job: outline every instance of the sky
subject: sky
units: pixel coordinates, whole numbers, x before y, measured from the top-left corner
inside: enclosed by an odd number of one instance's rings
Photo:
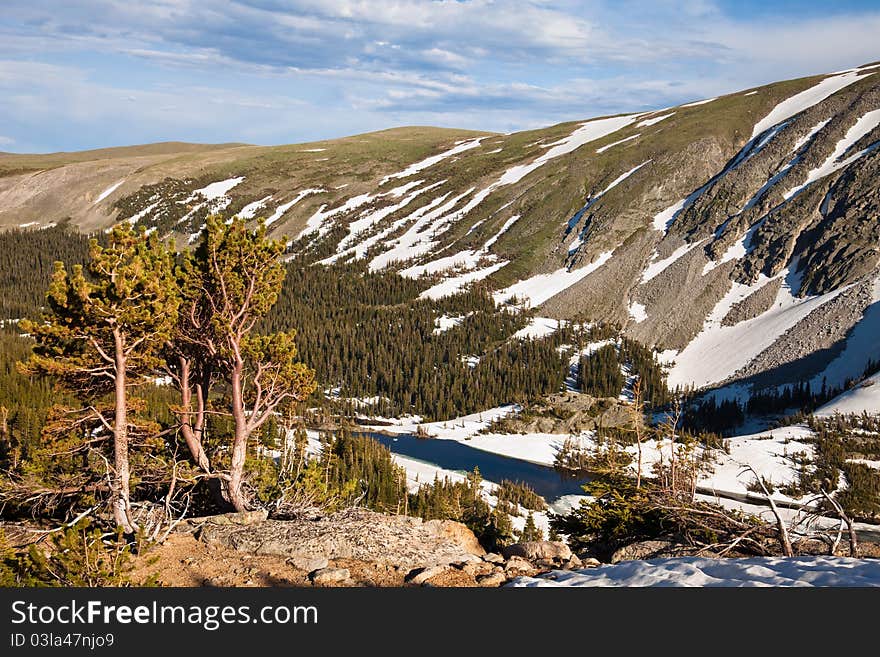
[[[63,0],[1,0],[0,5],[0,152],[49,152],[175,140],[209,143],[240,142],[270,145],[313,141],[405,125],[430,125],[507,132],[609,114],[661,108],[781,80],[834,71],[880,60],[880,0],[734,0],[637,0],[597,1],[494,0]]]

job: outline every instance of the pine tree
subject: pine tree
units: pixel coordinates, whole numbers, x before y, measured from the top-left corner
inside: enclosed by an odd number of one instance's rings
[[[527,517],[523,530],[519,534],[519,542],[541,541],[544,540],[543,532],[536,526],[532,512],[530,512]]]
[[[266,315],[276,302],[283,282],[285,270],[280,258],[284,250],[284,242],[268,239],[264,224],[251,232],[243,220],[236,219],[227,224],[216,216],[209,216],[195,255],[191,273],[205,300],[210,325],[198,341],[226,378],[230,391],[230,410],[234,424],[228,487],[229,502],[241,512],[249,507],[242,490],[248,441],[282,403],[304,400],[315,389],[314,372],[296,359],[295,330],[282,331],[266,335],[255,335],[255,324]]]
[[[144,231],[136,232],[128,223],[113,227],[107,247],[101,247],[95,239],[90,241],[88,276],[81,265],[75,265],[70,273],[58,262],[48,291],[46,308],[41,322],[23,321],[22,328],[37,340],[31,358],[21,366],[22,372],[56,376],[62,385],[87,401],[94,416],[113,437],[113,466],[110,474],[114,519],[127,533],[137,529],[130,514],[130,495],[128,391],[155,371],[160,362],[158,351],[170,335],[179,304],[171,251],[154,236],[146,236]],[[99,409],[97,402],[108,393],[113,395],[113,409]]]

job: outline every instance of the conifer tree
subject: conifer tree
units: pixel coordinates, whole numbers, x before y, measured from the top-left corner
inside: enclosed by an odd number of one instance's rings
[[[179,302],[171,251],[153,235],[148,237],[143,230],[136,232],[127,222],[113,227],[107,247],[101,247],[95,239],[90,240],[88,276],[82,265],[75,265],[69,273],[62,262],[57,262],[47,296],[42,321],[24,321],[21,326],[37,340],[31,358],[21,366],[22,372],[55,376],[62,385],[86,401],[96,419],[113,437],[113,464],[110,476],[114,519],[127,533],[136,530],[130,507],[128,390],[156,371],[160,361],[157,352],[170,335]],[[113,398],[112,408],[98,408],[97,402],[109,393]]]
[[[257,335],[253,328],[265,316],[276,302],[283,282],[285,270],[280,260],[285,243],[267,238],[265,226],[261,224],[256,230],[249,230],[243,220],[234,219],[228,224],[216,216],[209,216],[194,257],[191,274],[203,296],[210,325],[196,341],[216,363],[229,385],[230,409],[234,424],[229,474],[227,482],[229,500],[238,511],[246,510],[249,504],[242,490],[248,441],[282,403],[304,400],[315,388],[314,372],[296,359],[295,330],[277,332],[267,335]]]
[[[543,541],[544,537],[543,533],[536,525],[534,521],[534,517],[532,512],[530,512],[527,517],[523,530],[519,534],[519,538],[520,542]]]

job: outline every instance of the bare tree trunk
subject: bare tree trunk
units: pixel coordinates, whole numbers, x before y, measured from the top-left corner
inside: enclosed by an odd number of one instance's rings
[[[191,364],[185,356],[179,356],[180,371],[179,375],[180,379],[181,400],[184,416],[181,426],[181,432],[195,463],[206,473],[210,473],[210,464],[202,442],[205,417],[205,387],[202,382],[196,384],[195,394],[197,407],[196,411],[192,411],[193,391],[190,379],[191,373]]]
[[[849,551],[851,557],[859,557],[859,552],[857,534],[855,530],[853,521],[844,511],[840,503],[824,490],[819,491],[834,508],[837,512],[842,522],[845,523],[848,529],[849,543]]]
[[[242,385],[243,363],[237,362],[233,367],[231,381],[232,412],[234,421],[234,434],[230,468],[229,493],[230,501],[237,511],[245,511],[249,509],[241,489],[243,479],[247,442],[249,436],[242,394]]]
[[[126,533],[133,533],[137,527],[131,518],[130,497],[130,471],[128,453],[129,448],[127,418],[127,407],[126,372],[127,364],[121,335],[118,329],[114,329],[115,349],[115,396],[114,439],[114,471],[112,479],[112,487],[113,491],[112,502],[114,518],[118,526],[122,527]]]
[[[794,556],[793,549],[790,539],[788,529],[780,514],[777,506],[760,475],[756,472],[752,466],[747,467],[754,475],[764,493],[774,515],[777,523],[779,539],[781,545],[785,556],[790,557]]]

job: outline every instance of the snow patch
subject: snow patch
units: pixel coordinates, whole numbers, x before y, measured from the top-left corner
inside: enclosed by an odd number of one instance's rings
[[[656,262],[652,262],[644,271],[641,280],[642,284],[646,283],[654,278],[688,253],[705,242],[705,239],[698,242],[684,244],[675,250],[671,255],[664,259]],[[657,256],[655,251],[654,257]]]
[[[496,303],[500,305],[513,296],[522,300],[526,307],[539,306],[552,297],[567,289],[604,265],[612,257],[613,249],[601,254],[591,263],[585,267],[570,271],[564,268],[549,274],[540,274],[518,282],[507,288],[493,293],[493,297]]]
[[[751,138],[754,138],[769,128],[796,115],[813,106],[846,87],[872,74],[871,73],[860,75],[853,70],[840,75],[828,77],[812,87],[788,98],[775,106],[768,115],[755,124]]]
[[[633,301],[628,308],[628,313],[635,323],[640,323],[648,319],[648,315],[646,311],[646,306],[640,303]]]
[[[636,124],[636,127],[648,127],[660,122],[676,114],[672,112],[667,114],[652,118],[643,120]]]
[[[123,179],[104,190],[96,199],[93,203],[93,205],[96,205],[106,198],[122,185],[126,181]]]
[[[560,320],[542,317],[535,317],[530,320],[528,325],[514,333],[512,337],[516,339],[536,339],[545,337],[552,334],[558,330],[560,326]]]
[[[265,225],[270,225],[279,219],[292,207],[307,196],[325,192],[326,190],[318,188],[310,188],[301,191],[290,201],[277,207],[274,213],[265,221]],[[307,232],[309,232],[309,223],[307,226],[300,234],[297,239]]]
[[[679,108],[686,108],[698,106],[712,102],[718,98],[717,97],[710,98],[689,103],[680,105]]]
[[[869,112],[859,118],[856,122],[847,132],[842,139],[838,141],[833,152],[820,166],[813,169],[807,174],[806,181],[799,185],[790,189],[783,194],[784,199],[788,200],[799,193],[812,183],[837,171],[848,166],[858,159],[880,146],[880,140],[846,159],[840,159],[862,138],[880,125],[880,109]]]
[[[820,296],[800,298],[793,295],[800,284],[799,279],[786,268],[771,279],[761,274],[756,283],[749,285],[733,282],[729,291],[716,305],[705,321],[701,332],[677,355],[675,364],[669,372],[668,383],[670,387],[693,385],[698,388],[725,380],[747,364],[765,349],[770,346],[784,333],[810,314],[814,310],[831,300],[851,286],[845,286]],[[722,326],[722,320],[735,304],[777,278],[785,278],[771,308],[757,317],[740,322],[732,326]]]
[[[379,183],[380,186],[393,179],[408,177],[428,168],[433,166],[443,160],[455,155],[477,147],[485,137],[481,137],[474,139],[460,142],[451,149],[429,157],[411,165],[405,169],[403,171],[385,176]]]
[[[487,267],[464,273],[447,279],[433,286],[419,295],[419,299],[429,299],[436,300],[456,294],[469,284],[486,278],[508,264],[508,261],[501,261]]]
[[[639,132],[637,134],[624,138],[597,149],[595,153],[599,154],[603,153],[613,147],[635,139],[641,136]]]

